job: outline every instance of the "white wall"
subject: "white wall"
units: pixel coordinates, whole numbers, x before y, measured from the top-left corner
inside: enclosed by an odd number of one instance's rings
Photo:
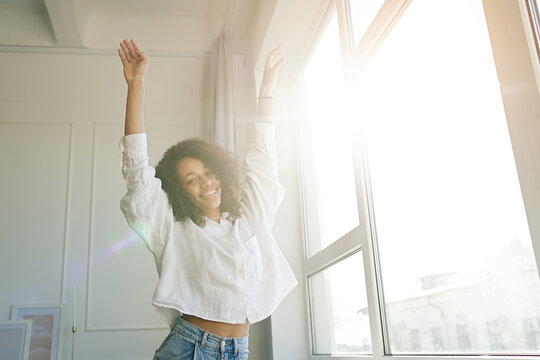
[[[119,201],[125,190],[120,171],[120,156],[118,142],[122,134],[126,89],[120,62],[115,54],[96,55],[87,52],[73,53],[46,53],[0,52],[0,164],[3,175],[0,179],[0,240],[2,244],[0,255],[0,320],[8,320],[12,304],[64,303],[63,340],[63,359],[71,358],[71,326],[73,322],[73,287],[76,291],[78,330],[75,343],[76,359],[149,359],[168,331],[165,323],[158,317],[150,303],[157,278],[152,256],[127,226],[119,209]],[[145,119],[147,124],[151,162],[155,164],[165,149],[182,138],[200,134],[202,106],[202,56],[151,57],[151,64],[146,83]]]

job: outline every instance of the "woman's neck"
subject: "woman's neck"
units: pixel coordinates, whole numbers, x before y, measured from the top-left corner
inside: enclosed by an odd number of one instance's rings
[[[220,222],[222,218],[222,214],[220,210],[216,210],[218,211],[214,211],[206,213],[205,216],[211,220],[215,221],[219,223],[221,223]]]

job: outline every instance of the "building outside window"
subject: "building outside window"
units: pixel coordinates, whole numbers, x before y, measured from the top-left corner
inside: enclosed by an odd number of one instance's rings
[[[506,349],[506,347],[504,339],[503,332],[506,327],[504,326],[505,321],[500,319],[488,321],[486,325],[489,339],[490,348],[497,351]]]
[[[410,338],[409,340],[411,352],[413,352],[413,353],[421,350],[420,341],[420,336],[419,331],[418,329],[414,329],[410,331]]]
[[[463,351],[467,351],[471,350],[471,343],[468,330],[468,325],[466,324],[459,324],[455,326],[457,327],[456,328],[458,339],[459,349]]]
[[[540,350],[540,317],[536,317],[534,318],[528,318],[524,319],[524,324],[526,337],[527,345],[530,350],[536,350],[536,351]]]
[[[444,351],[445,347],[441,329],[440,327],[435,327],[430,329],[431,334],[433,351],[436,352],[440,352]]]

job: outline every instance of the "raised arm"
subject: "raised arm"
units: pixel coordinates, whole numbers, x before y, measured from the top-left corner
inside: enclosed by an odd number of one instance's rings
[[[128,85],[128,89],[126,105],[125,135],[128,135],[145,132],[143,116],[144,80],[144,76],[149,66],[149,62],[145,54],[142,52],[133,39],[129,41],[127,39],[120,43],[120,47],[118,51],[121,60],[123,64],[123,71],[125,79]]]
[[[277,209],[283,200],[284,192],[282,187],[278,182],[278,170],[275,137],[275,130],[273,125],[274,117],[272,109],[272,97],[277,78],[279,68],[284,62],[284,47],[280,45],[271,51],[266,61],[263,79],[259,94],[258,120],[254,127],[254,132],[247,156],[244,163],[245,184],[242,204],[245,216],[251,223],[265,223],[268,227],[272,226]]]
[[[273,123],[274,119],[272,107],[273,93],[277,78],[278,71],[281,65],[285,62],[284,51],[284,45],[279,45],[270,52],[267,58],[265,65],[264,74],[259,93],[258,110],[258,121],[261,122]]]
[[[129,41],[125,40],[119,46],[118,52],[123,64],[124,77],[128,85],[125,126],[125,135],[122,139],[121,144],[123,155],[123,163],[122,172],[126,181],[127,191],[120,203],[121,209],[130,227],[136,231],[156,257],[156,262],[160,262],[162,252],[167,240],[171,236],[174,225],[173,213],[169,206],[167,196],[162,189],[160,180],[155,177],[155,169],[148,164],[147,144],[143,116],[144,77],[149,65],[148,59],[133,40]]]

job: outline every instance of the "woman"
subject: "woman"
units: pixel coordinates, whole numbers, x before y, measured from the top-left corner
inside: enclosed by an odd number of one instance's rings
[[[249,325],[268,317],[297,282],[287,262],[275,242],[270,231],[275,213],[283,198],[283,189],[277,181],[277,167],[272,110],[272,94],[279,68],[284,62],[282,45],[268,55],[260,92],[257,122],[254,126],[253,140],[247,155],[240,178],[231,155],[213,143],[198,138],[185,140],[167,150],[155,170],[148,165],[146,137],[142,112],[145,74],[150,62],[134,41],[124,40],[118,52],[123,64],[125,77],[128,87],[125,127],[125,135],[122,139],[123,160],[123,172],[128,191],[121,201],[121,208],[130,226],[138,233],[154,256],[159,277],[152,303],[171,325],[171,331],[156,353],[154,359],[247,359]]]

